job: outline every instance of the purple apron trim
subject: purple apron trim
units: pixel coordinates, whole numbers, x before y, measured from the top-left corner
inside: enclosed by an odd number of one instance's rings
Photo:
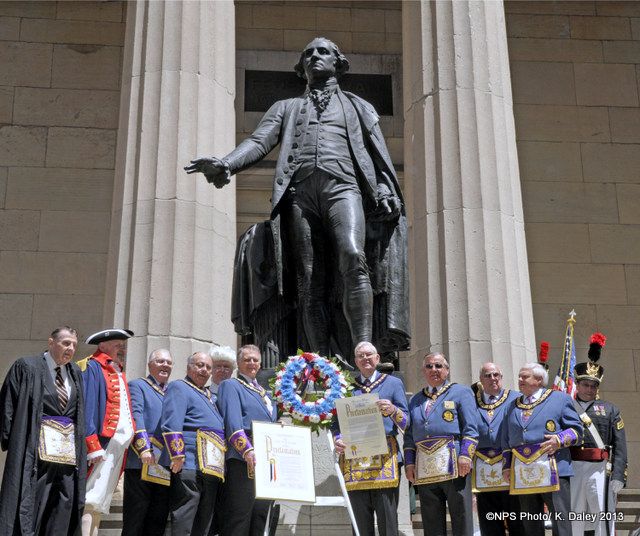
[[[67,426],[70,424],[74,424],[74,422],[72,418],[61,416],[49,416],[43,415],[42,417],[42,421],[48,420],[56,422],[59,424],[63,426]]]

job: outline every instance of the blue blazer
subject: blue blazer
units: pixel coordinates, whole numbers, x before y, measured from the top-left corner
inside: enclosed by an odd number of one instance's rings
[[[440,390],[427,418],[423,407],[428,397],[424,389],[413,396],[409,403],[410,425],[405,433],[404,444],[405,458],[406,464],[415,463],[415,443],[432,437],[443,436],[453,436],[457,454],[473,458],[479,435],[475,408],[476,406],[472,390],[467,386],[446,382]]]
[[[271,398],[269,392],[264,392],[272,401],[272,408],[270,412],[261,394],[254,388],[239,378],[231,378],[222,382],[219,387],[217,403],[224,420],[225,436],[229,445],[226,455],[227,459],[234,459],[243,460],[242,454],[253,448],[251,442],[251,425],[253,421],[275,422],[277,418],[277,405]]]
[[[501,450],[501,431],[505,416],[510,403],[522,394],[517,391],[505,389],[501,397],[493,405],[493,415],[491,420],[488,415],[489,409],[482,399],[482,391],[479,389],[476,395],[477,411],[477,420],[479,436],[477,448],[492,448],[497,450]]]
[[[146,378],[140,378],[129,382],[129,388],[132,410],[136,431],[127,456],[126,469],[141,469],[142,465],[139,455],[150,449],[150,441],[152,437],[162,445],[162,433],[159,429],[164,393],[150,375]],[[140,448],[142,441],[144,441],[144,447]]]
[[[539,443],[545,441],[544,435],[558,435],[563,446],[555,454],[559,477],[573,476],[569,446],[580,445],[582,441],[583,430],[582,423],[573,405],[571,397],[563,392],[546,389],[535,403],[526,407],[523,403],[523,397],[519,397],[511,401],[507,408],[501,433],[501,445],[503,452],[505,469],[511,464],[511,448],[526,444]],[[526,422],[523,419],[523,412],[529,408],[532,413]]]
[[[162,452],[159,463],[164,466],[170,466],[170,457],[180,454],[169,446],[169,438],[179,438],[183,439],[185,460],[183,469],[198,470],[197,457],[196,434],[198,429],[207,428],[219,431],[221,436],[224,427],[223,420],[213,398],[210,398],[208,389],[199,389],[187,379],[172,382],[168,386],[163,400],[160,426],[164,437],[165,447]]]

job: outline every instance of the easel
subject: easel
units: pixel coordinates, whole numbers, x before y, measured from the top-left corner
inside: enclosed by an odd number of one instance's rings
[[[346,507],[350,518],[351,523],[355,536],[360,536],[351,504],[349,498],[344,478],[338,460],[338,456],[335,451],[335,445],[331,431],[327,430],[326,432],[331,454],[334,460],[334,467],[340,486],[342,493],[342,497],[338,496],[322,496],[316,497],[316,501],[310,506],[330,506],[328,507],[342,506]],[[269,529],[271,518],[271,505],[267,516],[267,520],[265,527],[264,536],[269,536]]]

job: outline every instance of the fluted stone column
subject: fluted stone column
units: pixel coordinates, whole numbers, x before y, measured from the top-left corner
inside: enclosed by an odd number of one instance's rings
[[[230,318],[231,283],[235,245],[235,183],[217,191],[201,176],[186,175],[182,168],[193,156],[203,154],[223,155],[235,146],[235,31],[233,2],[138,1],[128,4],[116,170],[104,316],[104,325],[127,326],[137,333],[129,346],[128,374],[132,378],[144,373],[147,352],[158,347],[169,347],[178,363],[173,376],[183,374],[185,357],[195,350],[208,348],[210,341],[235,346],[235,336]]]
[[[508,385],[514,379],[520,365],[535,358],[535,340],[515,134],[503,3],[498,1],[436,1],[403,1],[403,50],[405,139],[405,187],[411,226],[410,238],[413,347],[409,370],[417,372],[426,351],[442,351],[450,358],[453,380],[461,382],[475,380],[482,361],[492,360],[502,365]]]

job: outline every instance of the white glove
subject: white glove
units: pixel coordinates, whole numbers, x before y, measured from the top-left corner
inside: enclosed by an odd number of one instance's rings
[[[618,480],[611,480],[610,483],[610,488],[613,494],[617,495],[622,488],[623,490],[624,484],[624,483]]]

